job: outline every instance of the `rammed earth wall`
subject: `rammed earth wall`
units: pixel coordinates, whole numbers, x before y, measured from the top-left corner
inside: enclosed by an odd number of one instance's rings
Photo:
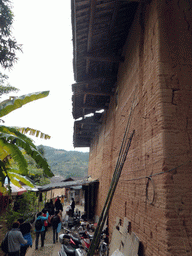
[[[179,1],[152,0],[145,4],[141,4],[137,12],[124,49],[125,62],[119,68],[117,87],[117,96],[112,97],[109,108],[104,115],[102,125],[98,134],[92,143],[90,150],[89,174],[94,178],[99,178],[100,183],[96,205],[96,215],[100,215],[104,204],[115,167],[133,100],[136,97],[130,129],[130,134],[135,128],[135,134],[109,211],[109,227],[111,232],[117,216],[121,218],[127,217],[131,222],[131,229],[138,237],[144,248],[144,255],[165,256],[192,255],[192,163],[192,151],[191,147],[192,139],[192,9],[192,2],[187,0]],[[144,177],[154,175],[150,181]],[[146,194],[146,188],[148,188],[148,198]],[[176,169],[168,171],[176,167]]]

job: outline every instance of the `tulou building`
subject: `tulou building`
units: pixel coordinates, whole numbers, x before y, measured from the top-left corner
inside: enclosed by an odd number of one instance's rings
[[[74,142],[74,147],[90,147],[90,154],[88,174],[100,183],[92,183],[87,192],[90,196],[88,210],[90,217],[96,216],[97,221],[101,214],[115,173],[119,174],[118,181],[110,201],[110,206],[107,216],[110,238],[112,242],[114,228],[117,224],[123,227],[125,220],[129,223],[127,233],[132,234],[139,240],[138,255],[152,256],[171,256],[192,255],[192,1],[188,0],[103,0],[73,0],[71,3],[73,39],[73,59],[75,83],[72,87],[73,94]],[[125,161],[120,162],[120,158]]]

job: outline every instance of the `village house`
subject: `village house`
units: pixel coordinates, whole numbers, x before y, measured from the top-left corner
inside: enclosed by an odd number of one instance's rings
[[[134,234],[139,240],[139,255],[154,256],[192,255],[192,165],[191,161],[192,151],[191,145],[192,135],[192,1],[186,0],[128,0],[124,1],[76,0],[72,2],[72,17],[74,65],[74,76],[76,83],[72,85],[73,94],[74,140],[74,147],[90,147],[90,154],[88,174],[94,179],[98,179],[99,185],[91,187],[95,197],[92,206],[96,220],[101,215],[113,177],[114,172],[120,174],[115,191],[112,197],[108,215],[108,220],[110,240],[118,218],[122,224],[127,218],[129,225],[128,234]],[[125,133],[129,144],[124,165],[118,164]]]

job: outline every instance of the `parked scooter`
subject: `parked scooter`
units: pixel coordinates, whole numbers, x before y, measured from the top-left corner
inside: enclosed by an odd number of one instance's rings
[[[109,255],[108,242],[109,242],[108,239],[108,227],[106,227],[102,232],[100,238],[99,249],[98,247],[99,251],[99,256],[107,256]]]
[[[65,222],[64,220],[65,224],[64,225],[69,228],[75,228],[79,227],[81,218],[80,217],[80,211],[76,211],[73,216],[71,215],[70,211],[68,211],[66,216],[65,218]]]
[[[84,231],[79,231],[79,235],[81,239],[82,243],[82,246],[88,251],[89,248],[93,239],[93,234],[91,234],[86,230],[82,230]]]
[[[78,245],[79,241],[77,240],[76,242],[77,236],[79,240],[80,239],[82,247],[83,247],[87,252],[89,248],[93,239],[93,234],[89,233],[87,230],[75,231],[75,235],[72,230],[66,229],[68,228],[63,227],[63,234],[68,235],[69,235],[69,236],[70,237],[67,236],[63,236],[63,238],[66,242],[66,238],[70,239],[69,238],[69,237],[71,238],[73,240],[70,242],[75,241]]]
[[[59,237],[59,242],[62,244],[61,249],[58,254],[60,255],[58,256],[86,256],[86,252],[83,247],[81,239],[80,239],[76,237],[71,234],[61,234]]]

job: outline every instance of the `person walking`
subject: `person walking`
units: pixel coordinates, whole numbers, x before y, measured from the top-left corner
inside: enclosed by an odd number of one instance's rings
[[[36,239],[35,244],[35,250],[39,249],[38,248],[39,235],[40,237],[41,235],[41,247],[44,247],[44,243],[45,231],[44,221],[48,219],[49,214],[47,210],[46,217],[44,217],[42,212],[40,212],[37,214],[37,218],[35,224]]]
[[[50,215],[54,215],[54,206],[53,201],[54,200],[50,199],[49,206],[49,213]]]
[[[57,202],[56,200],[55,205],[56,211],[60,211],[59,210],[63,211],[63,207],[59,198],[58,196],[57,198]]]
[[[10,232],[9,230],[8,237],[8,256],[20,256],[20,248],[21,244],[27,244],[28,241],[24,239],[24,238],[20,230],[19,229],[20,223],[18,222],[14,222],[12,226],[12,228]]]
[[[59,211],[55,211],[55,215],[51,217],[51,222],[53,229],[53,244],[55,244],[55,242],[58,242],[58,234],[57,229],[58,225],[61,221],[61,217],[59,213]]]
[[[71,206],[72,212],[72,218],[74,216],[75,202],[73,197],[72,200]]]
[[[32,225],[28,222],[23,222],[25,221],[21,218],[22,219],[18,219],[18,221],[20,224],[20,230],[24,238],[25,239],[27,240],[27,244],[23,244],[22,242],[21,246],[20,251],[20,256],[25,256],[28,248],[29,246],[32,247],[32,240],[31,233]]]
[[[63,208],[64,206],[64,196],[62,194],[61,198],[61,202]]]
[[[46,233],[48,229],[48,226],[49,216],[47,220],[44,220],[44,225],[45,229],[44,234],[44,238],[45,240]],[[45,209],[42,210],[43,216],[44,217],[46,217],[46,214],[47,210]]]

